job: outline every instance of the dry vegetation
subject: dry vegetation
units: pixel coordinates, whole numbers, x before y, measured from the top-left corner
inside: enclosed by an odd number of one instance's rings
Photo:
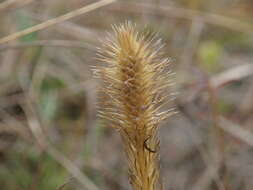
[[[92,77],[92,67],[102,65],[96,58],[96,48],[101,46],[99,39],[106,37],[106,31],[112,32],[111,25],[129,20],[135,23],[140,32],[153,31],[165,42],[164,55],[172,59],[171,69],[175,72],[175,86],[170,90],[177,93],[174,105],[179,113],[163,123],[160,130],[161,148],[161,178],[163,182],[163,189],[174,190],[253,190],[253,165],[252,161],[253,131],[253,67],[252,63],[253,57],[253,4],[251,0],[222,0],[204,1],[199,0],[117,1],[107,0],[99,1],[73,0],[69,1],[57,0],[0,0],[0,84],[0,187],[4,190],[72,190],[77,189],[100,190],[132,189],[126,177],[128,166],[123,151],[123,146],[118,133],[106,127],[104,122],[98,118],[96,109],[98,82]]]

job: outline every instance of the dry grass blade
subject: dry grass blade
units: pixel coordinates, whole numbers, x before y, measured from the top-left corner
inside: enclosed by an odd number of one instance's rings
[[[86,27],[84,25],[80,25],[69,21],[65,21],[65,22],[60,23],[55,27],[52,28],[53,31],[69,36],[77,40],[86,41],[94,43],[97,42],[97,39],[100,34],[97,30]],[[38,14],[34,14],[29,13],[28,16],[32,19],[38,22],[43,22],[46,20],[50,20],[51,18],[47,16],[42,16]]]
[[[239,139],[243,142],[251,146],[253,146],[253,134],[249,131],[228,120],[222,117],[220,117],[219,120],[219,127],[229,134]]]
[[[39,41],[27,42],[12,44],[0,45],[0,51],[4,51],[10,49],[14,49],[27,48],[37,46],[57,47],[72,48],[81,48],[88,49],[92,51],[94,51],[96,48],[90,44],[84,42],[67,40],[37,40]]]
[[[70,12],[61,16],[55,18],[44,22],[34,26],[26,29],[22,31],[12,34],[0,39],[0,44],[2,44],[13,40],[26,35],[30,33],[38,31],[49,27],[60,23],[78,16],[91,11],[99,8],[109,4],[116,1],[117,0],[101,0],[101,1],[94,3],[76,10]]]
[[[233,68],[227,70],[214,76],[210,79],[210,83],[211,87],[215,89],[220,87],[230,82],[235,81],[241,80],[241,79],[253,74],[253,68],[252,64],[242,64],[244,65],[237,66]]]
[[[252,34],[253,29],[253,25],[251,23],[243,22],[240,20],[216,14],[208,13],[200,11],[189,9],[177,7],[169,6],[155,6],[151,4],[139,3],[125,3],[125,2],[118,5],[118,4],[109,9],[112,9],[110,10],[129,12],[139,13],[141,9],[144,13],[159,15],[164,15],[168,17],[184,19],[190,20],[194,20],[197,18],[201,18],[203,22],[219,26],[230,29],[235,31],[248,33]]]
[[[34,0],[8,0],[2,3],[0,3],[0,11],[2,11],[8,9],[10,7],[15,6],[24,5],[33,1]]]
[[[0,3],[0,11],[1,11],[9,7],[19,1],[17,0],[10,0],[8,1],[7,1]]]

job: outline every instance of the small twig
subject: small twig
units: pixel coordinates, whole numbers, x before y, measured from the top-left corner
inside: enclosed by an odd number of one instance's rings
[[[101,1],[88,5],[76,10],[70,12],[61,16],[55,18],[44,22],[34,26],[26,29],[22,31],[9,35],[0,39],[0,44],[2,44],[8,42],[26,35],[49,27],[60,23],[73,18],[79,16],[83,14],[99,8],[109,4],[116,1],[117,0],[101,0]]]

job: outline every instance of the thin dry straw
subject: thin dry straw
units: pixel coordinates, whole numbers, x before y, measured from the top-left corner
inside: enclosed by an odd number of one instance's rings
[[[66,21],[75,17],[91,11],[99,8],[109,4],[116,1],[117,0],[101,0],[101,1],[94,3],[76,10],[70,12],[61,16],[55,18],[44,22],[34,26],[26,29],[22,31],[9,35],[0,39],[0,44],[2,44],[16,39],[26,35],[46,28],[60,23]]]
[[[146,3],[136,3],[125,2],[123,3],[118,3],[117,5],[110,8],[112,10],[123,12],[132,13],[140,13],[140,10],[142,10],[142,13],[159,15],[173,18],[182,19],[192,20],[199,19],[206,23],[230,29],[230,30],[252,34],[253,28],[253,27],[252,23],[243,21],[243,20],[217,14],[209,13],[190,9],[180,8],[182,7],[167,6],[161,5],[163,6],[153,6],[152,4]]]
[[[1,3],[0,4],[0,11],[1,11],[0,13],[3,13],[1,12],[9,8],[10,7],[18,5],[24,5],[33,1],[34,0],[9,0],[5,1]]]
[[[87,43],[78,41],[62,40],[39,40],[37,41],[27,42],[11,44],[5,44],[0,46],[0,52],[3,51],[10,49],[14,49],[27,48],[37,46],[57,47],[70,48],[80,48],[87,49],[93,51],[97,50],[96,49],[92,44]]]

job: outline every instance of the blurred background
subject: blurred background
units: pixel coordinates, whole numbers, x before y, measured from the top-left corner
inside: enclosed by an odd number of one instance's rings
[[[105,126],[96,114],[96,90],[99,83],[92,77],[92,67],[103,63],[96,61],[96,48],[102,44],[99,40],[106,36],[106,32],[111,30],[111,25],[129,20],[135,22],[141,31],[146,28],[157,33],[166,44],[164,50],[173,63],[170,68],[175,72],[174,101],[173,106],[178,110],[178,114],[172,117],[161,126],[161,172],[165,190],[253,190],[253,184],[253,67],[253,0],[135,0],[108,2],[103,0],[106,4],[99,7],[66,21],[60,21],[52,27],[45,25],[38,31],[0,43],[0,190],[82,190],[102,190],[131,189],[127,176],[127,164],[118,132]],[[6,36],[71,12],[75,14],[78,9],[96,2],[91,0],[0,0],[0,40]]]

